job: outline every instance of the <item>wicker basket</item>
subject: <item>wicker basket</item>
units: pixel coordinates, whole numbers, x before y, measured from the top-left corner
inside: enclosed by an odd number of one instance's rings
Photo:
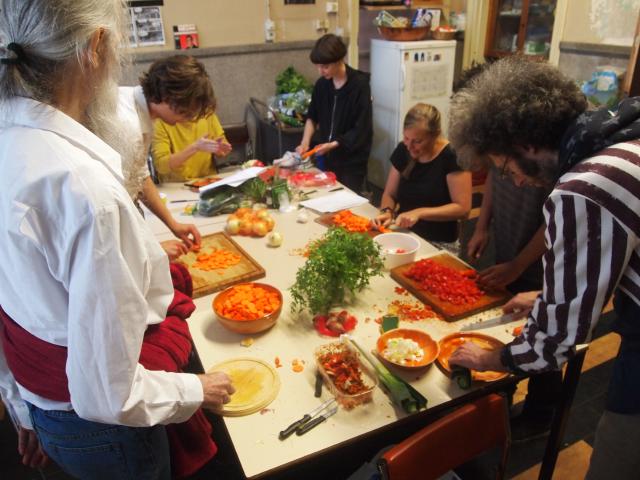
[[[432,38],[436,40],[451,40],[455,38],[456,32],[457,31],[453,31],[436,29],[431,32],[432,34]]]
[[[429,33],[430,27],[426,26],[413,28],[409,27],[404,28],[379,26],[378,30],[380,34],[385,40],[394,41],[416,41],[425,39]]]

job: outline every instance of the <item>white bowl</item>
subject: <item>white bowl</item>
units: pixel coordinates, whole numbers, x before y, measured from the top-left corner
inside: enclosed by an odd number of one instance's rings
[[[420,243],[418,239],[411,235],[403,233],[397,233],[385,233],[375,236],[374,241],[380,245],[384,261],[384,265],[386,269],[390,270],[394,268],[414,261],[416,256],[417,251],[420,247]],[[397,250],[402,250],[402,253],[398,253]]]

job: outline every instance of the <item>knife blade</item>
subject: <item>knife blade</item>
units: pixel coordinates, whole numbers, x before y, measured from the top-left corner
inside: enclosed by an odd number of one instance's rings
[[[478,322],[463,326],[459,331],[471,331],[489,328],[500,325],[508,324],[522,318],[522,311],[518,311],[507,314],[505,314],[490,319],[479,321]]]
[[[334,402],[335,402],[335,398],[331,398],[320,405],[311,411],[303,415],[303,417],[297,420],[283,430],[279,432],[279,439],[283,440],[289,437],[295,431],[307,423],[319,413],[328,407]]]
[[[338,410],[338,406],[336,405],[325,413],[318,416],[298,427],[295,431],[298,436],[302,435],[314,428],[321,423],[325,421],[331,416],[335,414]]]

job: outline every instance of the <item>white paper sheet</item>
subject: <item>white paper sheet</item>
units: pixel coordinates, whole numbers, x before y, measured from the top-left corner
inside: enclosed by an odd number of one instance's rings
[[[233,174],[218,181],[205,186],[200,188],[199,191],[201,193],[215,188],[224,185],[228,185],[235,187],[241,184],[247,180],[255,177],[261,173],[266,167],[251,167],[246,169],[240,170]]]
[[[367,203],[367,199],[352,192],[347,190],[333,193],[301,202],[299,203],[307,208],[323,213],[334,212],[345,209],[352,208]]]

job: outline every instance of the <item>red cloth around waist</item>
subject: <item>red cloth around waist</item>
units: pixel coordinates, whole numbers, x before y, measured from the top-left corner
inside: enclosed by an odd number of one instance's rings
[[[35,394],[56,401],[70,402],[66,370],[67,348],[49,343],[36,337],[16,323],[0,307],[0,319],[3,326],[0,336],[8,365],[17,382]],[[190,297],[192,293],[192,282],[188,270],[180,264],[171,264],[171,274],[174,287],[174,298],[168,309],[166,319],[159,324],[149,326],[145,333],[139,361],[147,370],[159,370],[179,373],[188,362],[192,347],[192,340],[186,320],[196,308]],[[172,470],[175,476],[181,478],[193,474],[215,455],[217,448],[211,437],[212,428],[199,408],[196,413],[186,422],[179,424],[171,424],[166,427],[171,449]]]

